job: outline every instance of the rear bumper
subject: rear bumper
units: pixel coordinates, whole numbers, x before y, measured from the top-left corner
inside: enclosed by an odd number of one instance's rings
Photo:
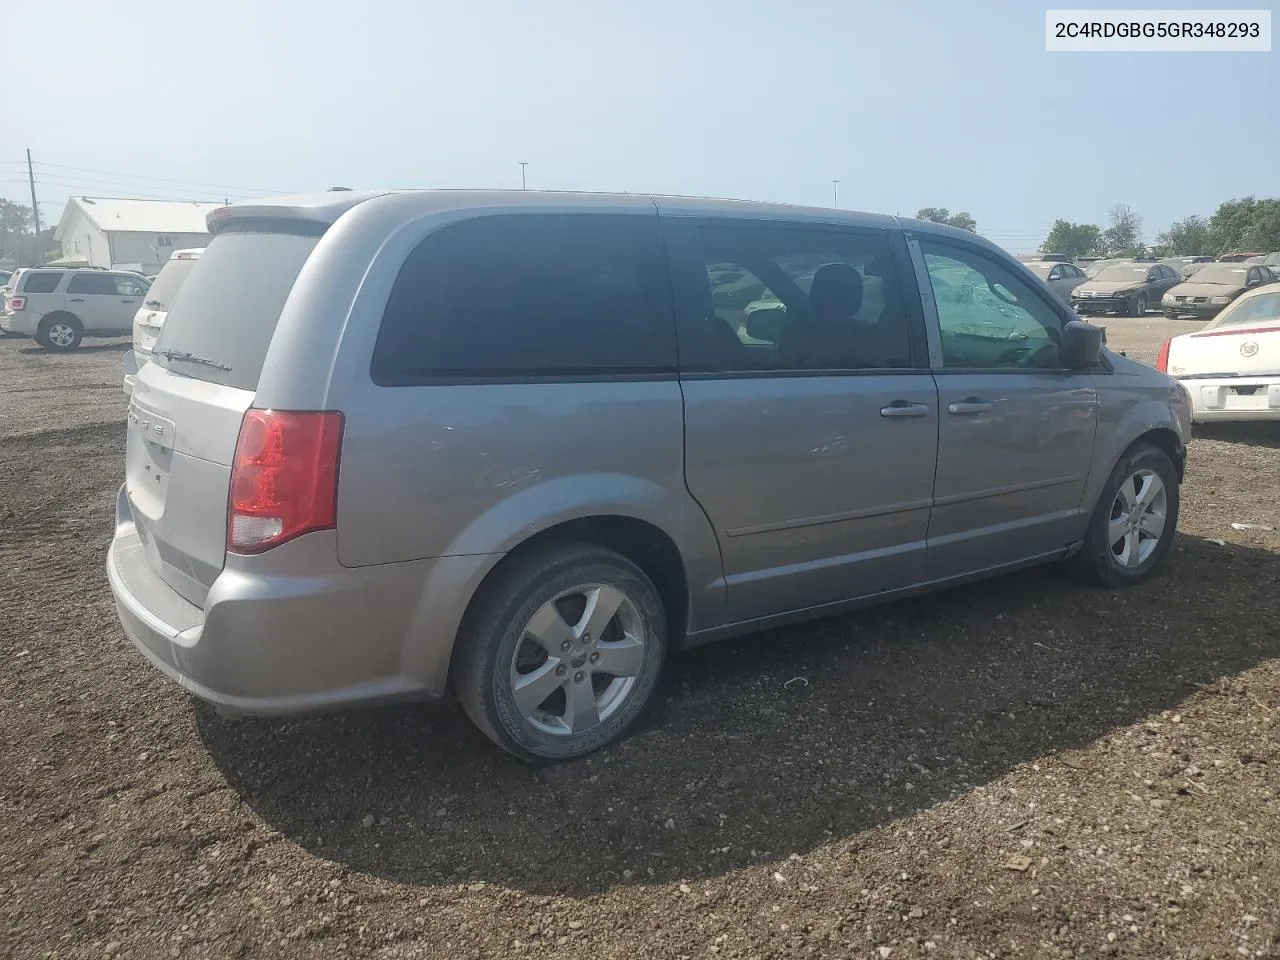
[[[1257,421],[1280,420],[1280,374],[1255,377],[1223,378],[1191,378],[1178,380],[1190,395],[1193,422]],[[1238,392],[1240,388],[1253,389],[1253,393],[1243,395]]]
[[[435,699],[444,693],[453,643],[469,593],[491,565],[491,557],[470,556],[346,569],[317,557],[337,557],[333,532],[312,534],[276,548],[277,557],[230,558],[200,607],[180,596],[156,572],[134,522],[123,486],[118,496],[116,532],[108,552],[107,572],[121,625],[135,646],[152,665],[191,693],[225,713],[263,716],[318,712],[386,702]],[[273,572],[248,572],[250,558],[258,568],[271,564]]]
[[[39,317],[25,310],[17,312],[0,312],[0,329],[7,333],[12,333],[30,336],[34,336],[37,328]]]

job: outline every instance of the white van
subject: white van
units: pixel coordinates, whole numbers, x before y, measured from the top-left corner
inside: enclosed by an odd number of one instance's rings
[[[191,268],[203,252],[203,248],[190,248],[175,251],[156,277],[141,308],[136,311],[133,322],[133,350],[125,355],[124,366],[123,390],[126,395],[131,395],[138,370],[149,358],[172,303]]]

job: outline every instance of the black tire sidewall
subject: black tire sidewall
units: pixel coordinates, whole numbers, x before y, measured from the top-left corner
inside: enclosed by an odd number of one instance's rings
[[[1093,514],[1080,557],[1092,580],[1111,587],[1131,586],[1148,579],[1157,569],[1167,553],[1175,536],[1180,507],[1180,490],[1176,470],[1169,456],[1158,448],[1145,444],[1137,444],[1120,459],[1109,478]],[[1167,505],[1165,527],[1160,541],[1150,557],[1136,568],[1121,567],[1115,560],[1107,534],[1112,506],[1123,482],[1140,469],[1150,469],[1157,473],[1166,489]]]
[[[495,602],[465,639],[458,689],[465,710],[485,733],[501,747],[530,762],[552,762],[579,758],[619,738],[643,711],[657,683],[666,654],[666,623],[660,596],[641,569],[613,551],[584,545],[534,557],[510,571],[505,579],[508,588],[491,595]],[[645,635],[644,663],[635,684],[620,709],[595,728],[577,736],[554,736],[538,730],[526,721],[515,706],[509,683],[509,666],[526,624],[545,602],[564,591],[585,583],[606,583],[623,591],[641,613]]]

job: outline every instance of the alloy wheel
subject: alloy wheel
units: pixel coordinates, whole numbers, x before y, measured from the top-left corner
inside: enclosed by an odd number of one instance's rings
[[[1168,508],[1168,493],[1162,480],[1153,470],[1141,469],[1130,475],[1121,485],[1113,502],[1108,525],[1107,536],[1113,558],[1117,565],[1126,568],[1138,568],[1151,557],[1164,535]]]
[[[605,721],[620,709],[639,677],[645,658],[645,623],[635,603],[621,589],[605,584],[583,584],[567,590],[542,605],[526,625],[512,657],[509,676],[512,701],[523,718],[541,732],[555,736],[577,736]]]

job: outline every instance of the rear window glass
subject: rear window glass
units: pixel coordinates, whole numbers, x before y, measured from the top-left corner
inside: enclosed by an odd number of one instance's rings
[[[1214,327],[1220,327],[1280,319],[1280,292],[1275,293],[1260,294],[1242,303],[1216,323]]]
[[[171,259],[162,268],[148,292],[146,306],[157,311],[167,311],[171,309],[173,300],[186,277],[198,260],[194,259]]]
[[[675,333],[664,254],[656,216],[617,214],[527,215],[481,217],[453,225],[427,237],[405,260],[387,303],[371,366],[372,379],[382,385],[409,385],[433,380],[618,375],[675,371]]]
[[[33,272],[27,274],[23,282],[21,293],[29,294],[51,293],[55,291],[63,274],[52,272]]]
[[[282,309],[301,270],[318,241],[318,236],[276,232],[237,232],[233,228],[215,236],[182,286],[182,295],[168,315],[155,348],[154,360],[182,375],[248,390],[256,390],[264,359]],[[162,352],[188,353],[207,362],[162,357]]]

